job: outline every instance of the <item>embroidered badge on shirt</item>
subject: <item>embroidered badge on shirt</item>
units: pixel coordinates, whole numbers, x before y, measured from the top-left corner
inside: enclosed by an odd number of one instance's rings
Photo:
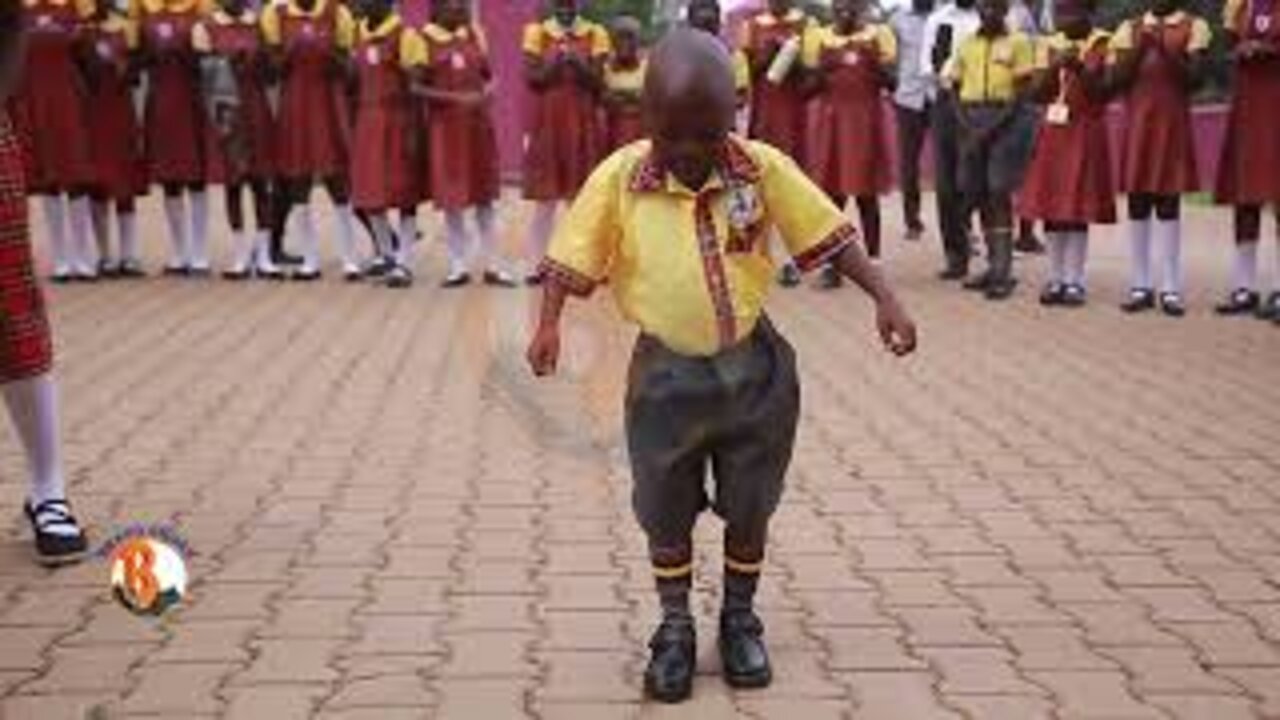
[[[457,70],[461,70],[465,69],[467,63],[464,55],[460,52],[455,52],[450,53],[450,63],[453,69]]]
[[[308,22],[303,24],[302,28],[302,32],[305,36],[310,37],[315,36],[315,29],[312,23]]]
[[[367,49],[366,56],[368,65],[375,66],[379,64],[381,60],[381,55],[378,46],[372,46]]]
[[[157,28],[157,33],[161,39],[169,40],[173,36],[174,32],[172,25],[166,22],[164,23],[160,23]]]
[[[1256,30],[1260,33],[1264,33],[1269,32],[1272,26],[1272,19],[1270,15],[1260,15],[1255,18],[1255,24]]]

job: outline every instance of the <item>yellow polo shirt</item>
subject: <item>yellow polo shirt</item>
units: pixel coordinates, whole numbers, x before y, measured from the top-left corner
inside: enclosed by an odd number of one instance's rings
[[[647,140],[617,150],[593,172],[557,230],[543,264],[543,271],[578,295],[587,295],[606,277],[622,315],[678,353],[693,356],[711,356],[747,337],[760,317],[776,271],[767,248],[771,228],[775,228],[801,269],[812,269],[836,255],[857,235],[846,217],[788,156],[767,145],[732,136],[727,142],[721,167],[700,192],[691,191],[657,167]]]
[[[897,62],[898,47],[896,37],[888,26],[876,24],[867,25],[848,35],[840,35],[833,25],[815,25],[805,33],[802,43],[801,61],[806,67],[815,68],[819,65],[823,51],[829,48],[842,49],[851,49],[855,47],[874,48],[881,65],[892,65]]]
[[[1027,35],[1020,33],[1009,33],[993,38],[977,34],[966,39],[958,48],[952,61],[946,69],[947,78],[957,90],[960,101],[965,103],[1010,102],[1017,98],[1019,82],[1031,74],[1034,64],[1034,44]]]
[[[1164,27],[1175,27],[1185,22],[1190,22],[1190,36],[1186,50],[1189,53],[1199,53],[1208,49],[1212,40],[1212,34],[1208,23],[1203,19],[1182,11],[1178,11],[1162,18],[1150,12],[1137,19],[1126,20],[1118,27],[1111,40],[1111,49],[1116,53],[1135,49],[1136,34],[1140,29]]]
[[[337,3],[334,9],[334,21],[335,45],[342,50],[349,50],[355,45],[356,22],[352,13],[345,3],[335,0],[317,0],[314,8],[309,11],[305,10],[293,2],[272,4],[265,8],[261,17],[261,29],[265,42],[271,46],[279,46],[283,42],[281,22],[281,12],[291,17],[302,17],[319,18],[327,11],[329,3]]]
[[[607,29],[598,24],[578,16],[570,28],[565,28],[554,18],[526,25],[523,31],[521,46],[524,54],[541,58],[546,51],[547,47],[568,37],[573,39],[588,38],[591,58],[601,58],[611,53],[612,45]]]
[[[606,63],[604,69],[604,83],[606,88],[611,91],[639,95],[643,89],[645,74],[647,70],[647,58],[641,57],[640,61],[634,67],[626,68],[619,68],[610,63]]]

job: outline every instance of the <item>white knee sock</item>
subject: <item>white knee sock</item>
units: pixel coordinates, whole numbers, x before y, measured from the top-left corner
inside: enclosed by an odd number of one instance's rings
[[[270,250],[270,240],[271,234],[269,230],[261,229],[254,233],[253,253],[254,265],[259,272],[273,274],[278,273],[279,269],[272,260]]]
[[[8,411],[25,451],[30,469],[29,500],[37,505],[48,500],[67,498],[62,464],[56,387],[51,375],[46,373],[40,376],[21,380],[4,385],[3,392]]]
[[[301,269],[306,272],[318,271],[320,266],[319,249],[319,243],[315,226],[312,205],[308,202],[295,205],[292,212],[301,234],[301,255],[303,259]]]
[[[208,194],[202,190],[189,192],[192,228],[191,233],[190,261],[193,268],[200,269],[209,269],[210,263],[208,241]]]
[[[97,253],[95,241],[93,237],[91,203],[87,196],[70,199],[68,206],[70,211],[72,247],[70,255],[74,269],[79,275],[97,275]]]
[[[120,248],[120,260],[139,261],[139,255],[136,214],[132,212],[124,213],[117,208],[117,220]]]
[[[111,202],[92,202],[91,209],[91,215],[93,227],[93,234],[96,241],[98,258],[105,263],[110,264],[114,261],[110,239],[110,226]]]
[[[172,267],[185,267],[190,265],[190,256],[187,236],[188,230],[186,219],[186,208],[183,196],[180,194],[176,196],[165,196],[163,206],[170,237],[171,255],[168,265]]]
[[[485,270],[497,272],[501,270],[497,249],[497,222],[496,209],[492,203],[487,203],[475,207],[475,216],[478,229],[478,243],[477,247],[478,261]]]
[[[67,274],[70,270],[70,264],[67,243],[66,220],[66,209],[64,203],[64,198],[60,195],[43,196],[42,200],[48,229],[55,274]]]
[[[1045,235],[1048,247],[1050,278],[1051,283],[1063,284],[1067,283],[1067,255],[1068,233],[1057,231],[1047,231]]]
[[[242,273],[248,269],[253,258],[254,240],[250,232],[243,230],[231,230],[232,246],[232,260],[230,268],[233,272]]]
[[[1154,228],[1154,235],[1162,269],[1161,286],[1161,292],[1182,294],[1181,233],[1181,225],[1180,220],[1156,220]]]
[[[1232,273],[1232,284],[1233,290],[1241,290],[1256,291],[1257,287],[1258,263],[1258,253],[1261,242],[1255,241],[1253,242],[1236,244]]]
[[[399,229],[397,234],[400,243],[404,245],[414,245],[418,240],[418,226],[416,214],[402,213],[399,219]]]
[[[446,237],[449,265],[449,274],[453,275],[468,271],[467,254],[467,237],[464,212],[460,210],[450,210],[445,212]]]
[[[527,256],[531,271],[538,267],[546,253],[554,227],[557,205],[557,201],[543,201],[536,204],[534,208],[529,233]]]
[[[339,256],[345,271],[358,269],[355,250],[354,229],[355,219],[351,204],[337,204],[335,208],[338,230],[337,239]]]
[[[1152,221],[1148,219],[1133,219],[1129,223],[1131,257],[1130,261],[1131,271],[1130,289],[1153,289],[1151,274],[1151,259]]]
[[[1081,287],[1085,286],[1089,234],[1087,230],[1083,231],[1074,231],[1067,234],[1066,272],[1067,282]]]

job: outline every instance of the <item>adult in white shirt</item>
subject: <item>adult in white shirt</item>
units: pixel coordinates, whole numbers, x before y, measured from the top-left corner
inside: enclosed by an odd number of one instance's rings
[[[950,89],[937,80],[944,76],[942,70],[951,62],[956,48],[977,31],[981,23],[975,0],[951,0],[931,13],[924,26],[923,42],[920,49],[920,69],[923,77],[937,95],[932,107],[932,119],[935,153],[935,180],[939,228],[946,258],[945,268],[940,275],[941,279],[959,281],[967,277],[971,250],[969,237],[968,204],[959,191],[957,179],[959,164],[959,123],[956,101]]]
[[[898,43],[898,61],[895,73],[896,83],[893,97],[898,131],[899,173],[907,240],[917,240],[923,235],[924,227],[921,217],[920,166],[921,154],[930,123],[930,113],[936,94],[932,78],[925,74],[922,61],[925,27],[934,7],[934,0],[911,0],[894,9],[888,21]]]

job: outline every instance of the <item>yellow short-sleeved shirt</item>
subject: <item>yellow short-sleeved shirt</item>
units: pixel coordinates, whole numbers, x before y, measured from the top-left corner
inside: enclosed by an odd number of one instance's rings
[[[628,68],[615,67],[612,63],[606,63],[604,73],[604,82],[607,89],[611,91],[624,93],[639,94],[643,87],[645,74],[647,69],[647,58],[642,58],[636,66]]]
[[[1136,38],[1140,28],[1175,27],[1190,22],[1190,35],[1187,46],[1187,52],[1192,53],[1202,52],[1208,49],[1213,38],[1208,22],[1201,18],[1179,11],[1162,18],[1148,12],[1142,18],[1126,20],[1118,27],[1111,40],[1111,50],[1116,53],[1133,50],[1136,45]]]
[[[543,265],[548,274],[582,296],[607,277],[621,314],[676,352],[693,356],[710,356],[748,336],[760,317],[775,274],[769,251],[769,229],[775,227],[800,268],[814,268],[842,251],[856,236],[847,218],[789,157],[774,148],[734,136],[727,141],[723,165],[701,192],[692,192],[657,167],[647,140],[621,148],[595,169],[558,228]]]
[[[818,25],[814,24],[806,32],[802,41],[801,61],[806,67],[815,68],[819,65],[822,52],[829,48],[843,49],[852,46],[870,47],[874,48],[881,64],[890,65],[897,62],[897,38],[889,27],[877,24],[864,26],[850,35],[840,35],[833,25]]]
[[[79,19],[84,20],[92,18],[96,9],[95,0],[74,0],[73,7]],[[28,8],[35,8],[42,5],[56,7],[65,7],[72,0],[23,0],[23,7]]]
[[[1010,33],[993,38],[978,34],[969,37],[960,45],[946,71],[947,77],[956,89],[962,103],[1012,102],[1017,97],[1019,82],[1034,70],[1034,45],[1029,37],[1021,33]]]
[[[281,13],[286,14],[291,17],[319,17],[329,9],[329,3],[338,3],[334,9],[334,21],[335,43],[341,49],[348,50],[354,46],[356,33],[356,22],[348,6],[336,0],[317,0],[315,6],[309,11],[303,9],[294,2],[286,2],[275,4],[263,11],[261,19],[263,37],[268,45],[279,46],[283,41],[281,23]]]
[[[575,39],[585,37],[589,39],[590,55],[594,58],[602,58],[611,52],[612,44],[607,30],[599,24],[577,17],[570,28],[565,28],[554,18],[549,18],[543,21],[526,25],[523,31],[522,50],[528,55],[541,57],[549,45],[567,36]]]
[[[180,13],[195,11],[203,15],[213,12],[215,5],[215,0],[130,0],[129,7],[129,13],[131,17],[141,17],[145,15],[167,12]]]
[[[130,50],[136,50],[140,43],[140,34],[138,24],[126,16],[112,12],[100,25],[101,30],[107,33],[119,33],[123,36],[126,47]]]
[[[418,66],[432,63],[431,48],[435,45],[446,45],[455,41],[467,41],[473,38],[483,53],[488,54],[488,41],[481,27],[476,24],[461,26],[452,31],[434,23],[429,23],[423,26],[414,47],[409,49],[411,57],[403,54],[406,49],[402,47],[402,57],[410,57],[410,60],[406,62],[406,66]]]
[[[1050,66],[1052,55],[1074,47],[1082,57],[1089,51],[1097,47],[1101,44],[1105,46],[1113,36],[1103,29],[1094,29],[1087,37],[1081,40],[1073,40],[1061,32],[1042,38],[1036,44],[1034,70],[1047,70]]]
[[[1227,31],[1239,35],[1243,35],[1246,29],[1248,4],[1247,0],[1227,0],[1224,6],[1223,13],[1223,25]]]

